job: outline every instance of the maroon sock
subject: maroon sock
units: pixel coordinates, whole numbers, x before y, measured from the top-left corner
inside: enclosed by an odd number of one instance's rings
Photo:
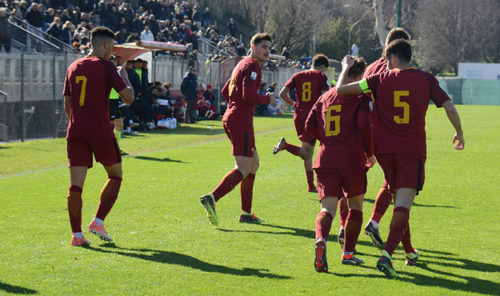
[[[286,147],[285,148],[287,151],[294,155],[299,156],[300,156],[300,151],[301,147],[290,144],[287,143]]]
[[[383,186],[379,192],[376,198],[374,209],[372,214],[371,219],[379,223],[383,215],[384,215],[392,200],[392,194],[391,194],[386,186]]]
[[[411,243],[411,239],[410,226],[409,221],[407,227],[403,233],[403,236],[401,242],[406,253],[414,252],[414,249]]]
[[[221,181],[214,191],[212,193],[214,197],[215,201],[217,201],[228,193],[234,189],[234,187],[242,181],[243,177],[242,173],[237,169],[233,169],[223,177]]]
[[[323,211],[319,212],[316,218],[315,224],[316,240],[317,240],[321,237],[326,241],[328,238],[332,223],[333,217],[327,212]]]
[[[117,199],[121,184],[122,178],[119,177],[109,176],[108,180],[104,186],[101,192],[100,198],[100,202],[97,210],[96,217],[102,220],[104,220],[112,208],[114,204]]]
[[[253,193],[253,189],[255,177],[255,174],[250,173],[247,177],[243,178],[240,185],[241,201],[241,209],[247,213],[251,213],[252,205]]]
[[[347,217],[348,217],[349,212],[349,208],[347,202],[347,198],[343,197],[340,199],[339,206],[339,217],[340,221],[339,221],[341,226],[345,227]]]
[[[82,200],[82,188],[75,185],[70,185],[67,200],[67,205],[69,216],[70,223],[71,227],[73,233],[78,232],[82,232],[81,224]]]
[[[306,177],[308,185],[308,186],[310,189],[315,188],[314,179],[314,173],[311,169],[310,171],[306,171]]]
[[[409,217],[409,209],[402,207],[398,207],[394,209],[393,215],[390,226],[390,230],[385,247],[385,251],[391,256],[399,243],[402,239],[403,235],[403,231],[407,228]]]
[[[353,209],[349,211],[345,228],[344,248],[344,252],[354,252],[355,247],[357,243],[361,229],[363,221],[363,215],[362,211]]]

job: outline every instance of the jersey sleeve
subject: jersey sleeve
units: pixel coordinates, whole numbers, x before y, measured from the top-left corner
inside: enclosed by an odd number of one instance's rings
[[[321,135],[319,127],[317,120],[317,116],[318,110],[321,110],[321,100],[318,100],[314,105],[310,112],[309,113],[305,123],[305,129],[307,133],[308,133],[316,139],[320,141]]]
[[[109,64],[106,64],[107,76],[110,82],[110,84],[118,93],[125,89],[126,88],[126,84],[125,83],[118,73],[117,70],[116,66],[109,62]]]
[[[442,106],[442,104],[448,100],[452,100],[451,99],[447,94],[440,86],[438,81],[433,75],[429,74],[430,86],[430,93],[431,99],[435,104],[438,108]]]
[[[377,89],[379,85],[381,80],[380,78],[380,74],[375,74],[367,77],[359,81],[359,85],[360,87],[363,91],[363,93],[367,93],[372,92],[373,96],[376,101],[376,97]]]
[[[328,78],[325,73],[321,73],[321,79],[320,90],[320,94],[329,90],[328,79]]]
[[[290,90],[295,89],[296,85],[295,87],[295,75],[294,75],[285,83],[284,87],[286,87],[290,89]]]
[[[232,79],[231,77],[225,84],[223,88],[221,93],[223,97],[224,97],[227,102],[229,102],[229,86],[231,82],[231,78]]]
[[[253,104],[266,104],[270,103],[270,97],[266,95],[262,95],[258,94],[259,86],[257,82],[258,80],[258,70],[251,66],[244,70],[242,84],[242,98],[245,102]]]

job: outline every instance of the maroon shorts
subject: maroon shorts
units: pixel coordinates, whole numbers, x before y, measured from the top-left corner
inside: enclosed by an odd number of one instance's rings
[[[308,143],[314,146],[316,141],[305,129],[305,125],[306,119],[303,119],[298,118],[294,119],[294,125],[299,139],[304,142]]]
[[[67,152],[70,167],[79,166],[86,166],[90,169],[93,165],[93,154],[97,162],[99,162],[105,166],[113,165],[121,162],[121,156],[119,147],[115,139],[95,140],[85,140],[67,139]]]
[[[349,198],[366,193],[367,184],[366,173],[366,169],[364,166],[359,168],[321,168],[315,169],[317,178],[317,187],[319,195],[319,199],[321,200],[326,196],[338,197],[339,199],[345,196]]]
[[[398,188],[414,188],[417,190],[417,194],[423,188],[425,177],[425,165],[426,157],[415,154],[403,153],[399,153],[397,154],[380,154],[376,155],[376,158],[383,170],[385,179],[389,185],[389,189],[391,193],[395,193]]]
[[[223,126],[226,133],[232,144],[232,156],[238,156],[253,157],[253,151],[256,151],[253,126],[244,126],[240,124],[236,123],[232,123],[227,121],[223,121]]]

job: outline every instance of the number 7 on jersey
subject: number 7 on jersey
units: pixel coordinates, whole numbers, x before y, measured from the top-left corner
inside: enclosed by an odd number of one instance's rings
[[[85,97],[86,93],[87,77],[82,75],[78,75],[80,76],[76,76],[76,81],[75,79],[76,84],[79,84],[81,81],[82,85],[80,95],[79,105],[82,106],[84,105]]]

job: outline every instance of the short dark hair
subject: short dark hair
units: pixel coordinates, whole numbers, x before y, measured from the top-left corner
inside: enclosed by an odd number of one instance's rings
[[[393,41],[399,39],[411,40],[409,35],[404,29],[400,28],[394,28],[389,31],[389,32],[386,39],[386,45],[387,45]]]
[[[115,40],[115,35],[112,30],[104,26],[98,26],[100,27],[95,27],[91,32],[91,43],[94,47],[98,47],[99,46],[106,41],[112,40],[111,41]]]
[[[263,41],[268,41],[272,42],[272,40],[271,36],[267,33],[258,33],[253,36],[250,43],[252,45],[257,45]]]
[[[322,65],[326,66],[324,67],[329,67],[329,61],[326,55],[322,54],[318,54],[314,56],[312,60],[312,64],[314,68],[319,67]]]
[[[364,73],[367,64],[363,57],[359,57],[355,59],[353,65],[349,68],[348,75],[349,78],[356,78]]]
[[[412,53],[411,46],[409,42],[407,40],[403,39],[398,39],[393,41],[388,45],[387,46],[384,51],[384,57],[386,60],[390,58],[390,56],[395,55],[398,60],[399,61],[408,63],[411,61]]]

